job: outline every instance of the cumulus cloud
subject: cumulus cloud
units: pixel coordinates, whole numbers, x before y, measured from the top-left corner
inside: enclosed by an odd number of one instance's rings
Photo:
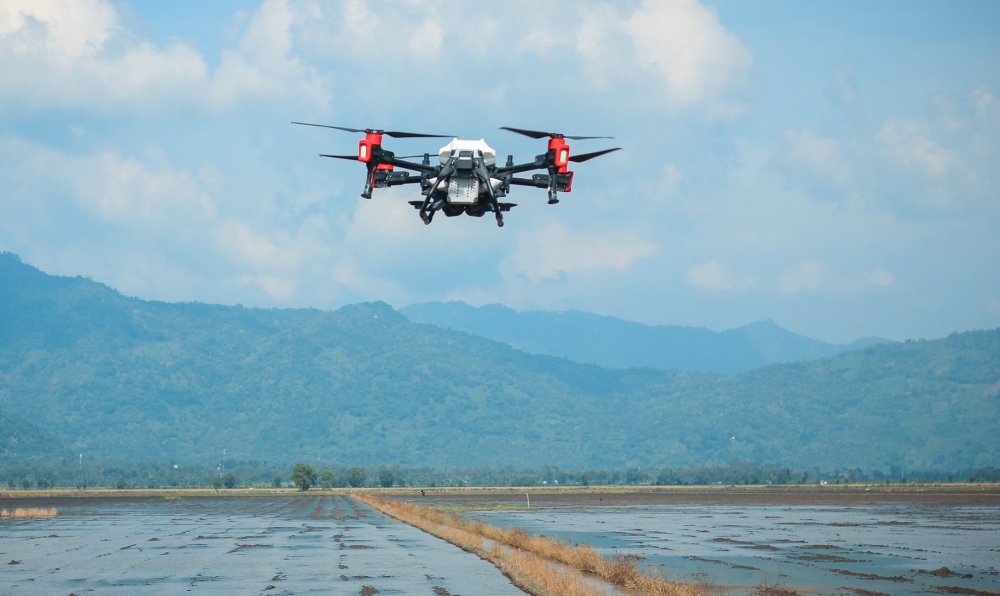
[[[752,63],[752,55],[742,42],[719,22],[715,9],[694,0],[645,0],[622,24],[634,43],[636,56],[647,69],[663,79],[671,101],[681,105],[688,105],[718,96],[745,78]]]
[[[794,293],[804,291],[816,291],[821,289],[830,274],[825,264],[817,259],[800,263],[786,270],[776,281],[775,286],[777,290],[783,293]]]
[[[751,275],[741,275],[734,272],[725,264],[717,260],[710,260],[690,267],[685,273],[685,280],[688,285],[701,290],[716,291],[728,291],[761,287],[761,281]]]
[[[377,8],[359,0],[322,3],[321,17],[307,23],[302,42],[318,55],[349,57],[353,62],[393,73],[397,79],[438,77],[424,70],[414,74],[413,67],[434,65],[442,73],[456,69],[516,86],[519,78],[538,72],[550,73],[554,83],[579,88],[580,82],[593,89],[611,90],[624,84],[634,88],[638,95],[664,106],[685,107],[706,103],[718,103],[745,80],[754,59],[747,47],[721,24],[715,10],[695,0],[648,0],[632,7],[602,0],[562,1],[541,4],[523,0],[501,6],[488,4],[439,1],[391,1],[380,3]],[[526,60],[534,64],[535,69],[525,69]],[[467,92],[461,85],[454,93]]]
[[[889,157],[897,164],[920,171],[929,178],[940,178],[946,176],[958,163],[956,156],[931,138],[927,127],[914,120],[893,116],[886,121],[875,137],[883,147]]]
[[[5,73],[0,85],[0,105],[17,105],[31,109],[64,108],[104,111],[125,110],[150,111],[178,105],[193,105],[210,108],[226,107],[242,101],[267,97],[291,98],[323,105],[329,97],[314,71],[302,65],[291,53],[290,30],[296,15],[286,0],[266,0],[253,16],[236,49],[224,51],[220,67],[211,74],[203,56],[190,45],[177,41],[162,47],[136,37],[124,28],[116,8],[107,0],[14,0],[0,4],[0,69]]]
[[[656,254],[656,246],[630,233],[619,231],[601,233],[575,232],[560,224],[553,223],[528,233],[519,234],[515,248],[504,260],[500,266],[506,277],[512,280],[524,279],[533,284],[558,279],[563,276],[605,269],[624,270],[640,259]]]
[[[817,136],[808,127],[797,130],[793,129],[784,131],[784,137],[788,147],[786,158],[789,163],[804,169],[813,175],[841,185],[846,184],[851,178],[851,166],[847,161],[842,151],[841,144],[837,139]]]
[[[865,277],[869,282],[875,285],[886,287],[896,283],[896,278],[890,271],[880,268],[866,272]]]

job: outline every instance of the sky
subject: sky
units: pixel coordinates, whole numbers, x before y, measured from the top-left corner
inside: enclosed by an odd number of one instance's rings
[[[89,277],[140,299],[328,309],[378,299],[396,306],[435,300],[504,304],[520,310],[583,310],[642,322],[726,329],[769,318],[798,333],[837,343],[872,335],[894,339],[942,337],[952,332],[1000,325],[1000,2],[698,2],[690,0],[508,2],[265,0],[111,2],[104,0],[4,0],[0,7],[0,246],[47,273]],[[575,166],[574,190],[550,206],[542,189],[515,188],[503,229],[490,218],[439,218],[426,227],[406,201],[420,198],[415,186],[377,190],[371,201],[360,198],[365,173],[361,164],[318,158],[319,153],[354,153],[359,135],[289,124],[293,121],[445,134],[487,141],[502,158],[532,159],[546,144],[499,130],[502,125],[616,139],[571,142],[575,154],[616,146],[624,150]],[[402,154],[435,153],[446,139],[385,140],[385,147]]]

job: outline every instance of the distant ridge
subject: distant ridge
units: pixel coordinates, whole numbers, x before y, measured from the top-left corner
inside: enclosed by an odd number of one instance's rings
[[[678,326],[652,326],[616,318],[578,311],[519,311],[497,304],[475,307],[455,301],[413,304],[399,310],[412,321],[461,331],[503,342],[530,353],[564,357],[574,361],[615,368],[646,367],[734,374],[769,364],[822,358],[890,341],[874,337],[863,338],[849,344],[831,344],[799,335],[782,328],[769,319],[719,333],[705,328]]]
[[[179,461],[217,464],[224,448],[232,460],[258,459],[274,464],[321,460],[344,465],[402,464],[411,466],[614,467],[674,467],[742,461],[766,462],[794,468],[945,471],[997,465],[1000,460],[1000,329],[959,333],[937,340],[883,344],[816,360],[770,365],[734,375],[646,368],[614,369],[519,351],[501,342],[411,321],[385,303],[355,304],[332,312],[313,309],[268,309],[139,300],[84,278],[49,276],[8,253],[0,253],[0,424],[0,461],[14,463],[81,456],[87,461]]]

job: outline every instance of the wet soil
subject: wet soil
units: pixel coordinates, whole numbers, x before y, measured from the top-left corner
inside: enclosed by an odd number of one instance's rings
[[[15,594],[185,594],[191,592],[253,594],[417,594],[454,596],[479,594],[521,596],[522,592],[489,563],[407,525],[399,523],[348,497],[308,494],[303,496],[165,499],[160,498],[48,499],[31,500],[59,508],[57,517],[0,521],[0,558],[18,562],[0,568],[0,592]],[[11,498],[2,504],[11,507]]]
[[[887,492],[856,490],[731,490],[713,489],[658,491],[644,493],[530,494],[531,510],[524,494],[435,495],[399,497],[422,504],[459,507],[467,517],[504,527],[519,527],[534,533],[592,545],[607,555],[629,553],[643,557],[640,566],[665,576],[689,579],[707,578],[733,588],[732,594],[742,594],[767,581],[782,589],[807,594],[908,595],[934,593],[1000,593],[1000,496],[991,492]]]

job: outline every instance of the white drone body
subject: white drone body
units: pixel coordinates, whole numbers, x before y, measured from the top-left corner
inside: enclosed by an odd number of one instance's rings
[[[467,176],[452,175],[440,184],[438,189],[447,193],[446,203],[453,205],[474,205],[478,203],[480,195],[489,194],[486,185],[481,183],[478,177],[473,175]],[[439,161],[441,165],[445,165],[454,157],[458,156],[460,160],[467,159],[470,163],[473,157],[481,158],[486,167],[492,167],[496,165],[496,151],[487,145],[484,139],[476,140],[465,140],[456,138],[439,150]],[[495,178],[489,178],[490,182],[495,189],[500,187],[502,181]],[[430,178],[430,184],[434,183],[437,178]]]

